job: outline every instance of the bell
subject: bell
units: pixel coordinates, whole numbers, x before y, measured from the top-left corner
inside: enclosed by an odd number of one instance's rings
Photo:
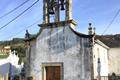
[[[52,8],[50,9],[49,10],[49,14],[53,15],[54,13],[55,15],[53,8]]]
[[[61,7],[61,10],[65,10],[64,5],[64,0],[60,0],[61,4],[60,3]]]
[[[49,11],[49,14],[53,15],[54,13],[55,15],[54,11]]]
[[[61,10],[65,10],[64,6],[65,5],[61,4]]]

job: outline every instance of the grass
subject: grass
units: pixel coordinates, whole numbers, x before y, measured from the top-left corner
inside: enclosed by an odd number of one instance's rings
[[[8,57],[10,55],[6,54],[2,55],[4,54],[2,53],[0,53],[0,59],[3,59]]]

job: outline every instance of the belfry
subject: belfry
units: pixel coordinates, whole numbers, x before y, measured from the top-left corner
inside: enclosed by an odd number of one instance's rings
[[[44,23],[50,23],[51,22],[50,17],[51,19],[51,15],[54,16],[54,21],[52,22],[59,22],[61,17],[60,14],[61,11],[64,11],[66,13],[64,14],[65,18],[63,19],[68,20],[72,19],[72,0],[43,0],[43,15],[44,13],[43,17]]]

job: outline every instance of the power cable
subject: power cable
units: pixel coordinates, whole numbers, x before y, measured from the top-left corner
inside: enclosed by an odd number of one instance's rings
[[[13,12],[24,5],[26,3],[31,0],[27,0],[21,4],[10,11],[6,13],[1,16],[0,15],[0,19],[1,19],[6,16]]]
[[[41,20],[37,20],[37,21],[30,25],[26,27],[23,27],[25,28],[21,30],[14,35],[12,35],[9,37],[6,38],[9,39],[13,37],[14,36],[16,36],[25,30],[33,26],[39,22]]]
[[[21,13],[14,18],[6,24],[4,26],[0,27],[0,31],[2,29],[14,21],[22,15],[28,10],[36,4],[39,0],[35,1],[37,2],[34,2],[31,6],[26,9]]]
[[[120,9],[119,9],[111,21],[105,29],[102,34],[103,35],[108,29],[112,24],[120,12]]]

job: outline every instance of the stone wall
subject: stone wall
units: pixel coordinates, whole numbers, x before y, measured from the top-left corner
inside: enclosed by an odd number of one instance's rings
[[[54,28],[47,28],[43,29],[36,39],[36,43],[31,43],[32,46],[30,52],[30,75],[28,76],[34,76],[34,79],[37,80],[42,80],[42,64],[45,63],[63,63],[63,74],[62,79],[65,80],[91,80],[91,49],[89,45],[89,37],[80,36],[80,35],[75,33],[69,26],[62,27],[58,27],[54,26]]]

